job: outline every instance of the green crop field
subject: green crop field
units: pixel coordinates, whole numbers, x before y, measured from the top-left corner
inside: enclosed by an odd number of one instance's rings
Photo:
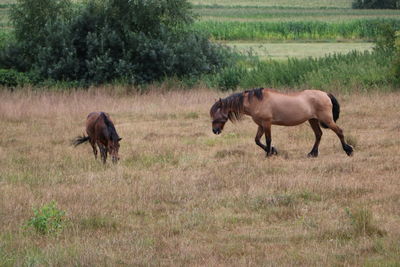
[[[305,0],[307,1],[299,0],[190,0],[190,2],[196,5],[204,5],[225,6],[229,7],[230,6],[248,6],[271,7],[312,7],[335,8],[350,8],[351,6],[352,0]]]
[[[374,40],[381,24],[388,23],[400,29],[400,10],[359,10],[351,9],[351,1],[265,1],[191,1],[194,5],[194,11],[200,19],[195,23],[195,29],[209,33],[215,40],[259,40],[268,41],[305,40],[326,41],[338,40],[342,41],[367,40]]]
[[[316,41],[351,40],[373,40],[378,36],[379,30],[382,24],[386,23],[398,28],[400,27],[400,20],[359,20],[354,21],[335,23],[330,23],[314,21],[282,22],[255,22],[219,21],[203,21],[199,22],[194,25],[195,29],[208,33],[216,40],[265,40],[274,41],[279,40],[283,41],[290,40],[312,40]]]
[[[205,6],[195,6],[194,9],[195,13],[199,15],[201,20],[224,21],[256,21],[271,22],[294,21],[319,21],[340,22],[352,20],[386,18],[400,19],[400,10],[367,10],[341,9],[302,8],[286,8],[264,7],[227,7],[219,6],[215,7]]]
[[[275,59],[280,60],[292,57],[300,58],[315,57],[322,57],[328,54],[339,53],[343,54],[355,50],[363,51],[368,50],[370,51],[373,47],[373,44],[364,42],[362,43],[279,43],[257,42],[228,42],[227,45],[238,50],[239,52],[255,55],[263,59]]]

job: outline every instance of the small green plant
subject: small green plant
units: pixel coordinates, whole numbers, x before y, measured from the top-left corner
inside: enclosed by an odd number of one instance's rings
[[[10,87],[14,87],[21,86],[27,83],[28,83],[28,79],[24,73],[21,73],[11,69],[0,69],[0,86]]]
[[[46,204],[39,209],[33,208],[34,215],[27,223],[27,227],[32,227],[39,233],[44,235],[47,234],[56,233],[63,229],[64,224],[64,220],[65,212],[61,210],[56,207],[57,203],[54,201],[52,201],[48,204]]]
[[[347,215],[350,220],[350,223],[352,227],[354,234],[358,235],[375,236],[373,235],[383,236],[385,235],[385,231],[380,229],[374,224],[373,220],[373,216],[372,212],[368,209],[366,208],[362,208],[350,210],[351,209],[347,208],[345,210]]]

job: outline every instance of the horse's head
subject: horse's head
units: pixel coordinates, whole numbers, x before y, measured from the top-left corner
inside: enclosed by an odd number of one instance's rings
[[[221,99],[215,103],[211,108],[210,112],[210,116],[212,119],[212,130],[214,134],[219,134],[221,133],[223,129],[225,124],[228,120],[229,119],[228,114],[222,107],[222,103]]]
[[[123,139],[119,137],[113,140],[110,140],[108,143],[108,150],[111,156],[112,160],[113,163],[117,163],[120,158],[119,159],[118,153],[120,145],[119,142]]]

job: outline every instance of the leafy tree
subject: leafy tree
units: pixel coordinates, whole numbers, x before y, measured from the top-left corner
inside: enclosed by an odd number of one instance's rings
[[[355,0],[352,5],[353,8],[358,9],[399,9],[400,7],[400,0]]]
[[[187,0],[88,0],[83,4],[72,4],[70,0],[19,0],[11,15],[15,30],[16,42],[0,50],[0,67],[33,72],[44,80],[78,81],[82,84],[96,84],[119,80],[131,83],[145,83],[171,76],[183,77],[188,76],[196,76],[216,71],[228,64],[229,52],[218,45],[209,42],[208,37],[188,29],[194,18]]]

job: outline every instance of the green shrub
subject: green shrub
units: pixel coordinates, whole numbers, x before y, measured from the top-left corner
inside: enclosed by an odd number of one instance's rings
[[[53,201],[48,204],[46,204],[39,209],[33,209],[34,215],[27,223],[27,226],[32,227],[40,234],[47,234],[56,233],[60,231],[64,227],[65,221],[65,211],[60,210],[56,207],[56,203],[57,202]]]
[[[356,0],[352,3],[352,7],[356,9],[399,9],[400,7],[400,1],[398,0]]]
[[[214,87],[218,87],[222,90],[233,89],[237,87],[245,88],[264,87],[294,87],[313,88],[330,91],[335,91],[339,90],[346,91],[355,89],[360,90],[367,90],[390,85],[390,69],[393,53],[385,51],[363,52],[354,51],[347,54],[332,54],[322,58],[308,58],[302,59],[290,58],[285,61],[270,60],[266,61],[256,60],[253,57],[246,65],[247,69],[243,70],[235,65],[226,68],[214,80],[210,79],[210,86]]]
[[[111,0],[104,1],[90,0],[80,4],[74,4],[69,0],[19,0],[13,11],[11,18],[16,29],[15,42],[0,50],[0,68],[13,68],[22,72],[30,71],[36,73],[41,79],[67,82],[76,81],[80,84],[98,84],[112,82],[116,80],[136,84],[148,83],[170,77],[196,77],[206,73],[212,73],[228,64],[229,52],[219,45],[211,43],[206,35],[187,30],[187,25],[194,20],[187,0],[153,0],[145,1]],[[38,13],[40,18],[35,20]]]
[[[225,91],[230,90],[234,90],[240,85],[242,77],[246,74],[246,69],[240,66],[232,66],[234,67],[230,67],[226,68],[220,72],[217,76],[217,85],[220,90]]]
[[[395,59],[393,60],[392,73],[393,81],[395,85],[398,89],[400,86],[400,31],[397,31],[395,35],[396,36],[395,43]]]
[[[28,83],[28,79],[26,75],[23,73],[18,72],[14,70],[6,69],[0,69],[0,86],[11,87],[23,86],[24,84]]]
[[[391,24],[385,23],[383,23],[379,25],[379,34],[376,39],[375,41],[375,45],[374,49],[376,50],[380,50],[392,52],[395,50],[396,29]]]

